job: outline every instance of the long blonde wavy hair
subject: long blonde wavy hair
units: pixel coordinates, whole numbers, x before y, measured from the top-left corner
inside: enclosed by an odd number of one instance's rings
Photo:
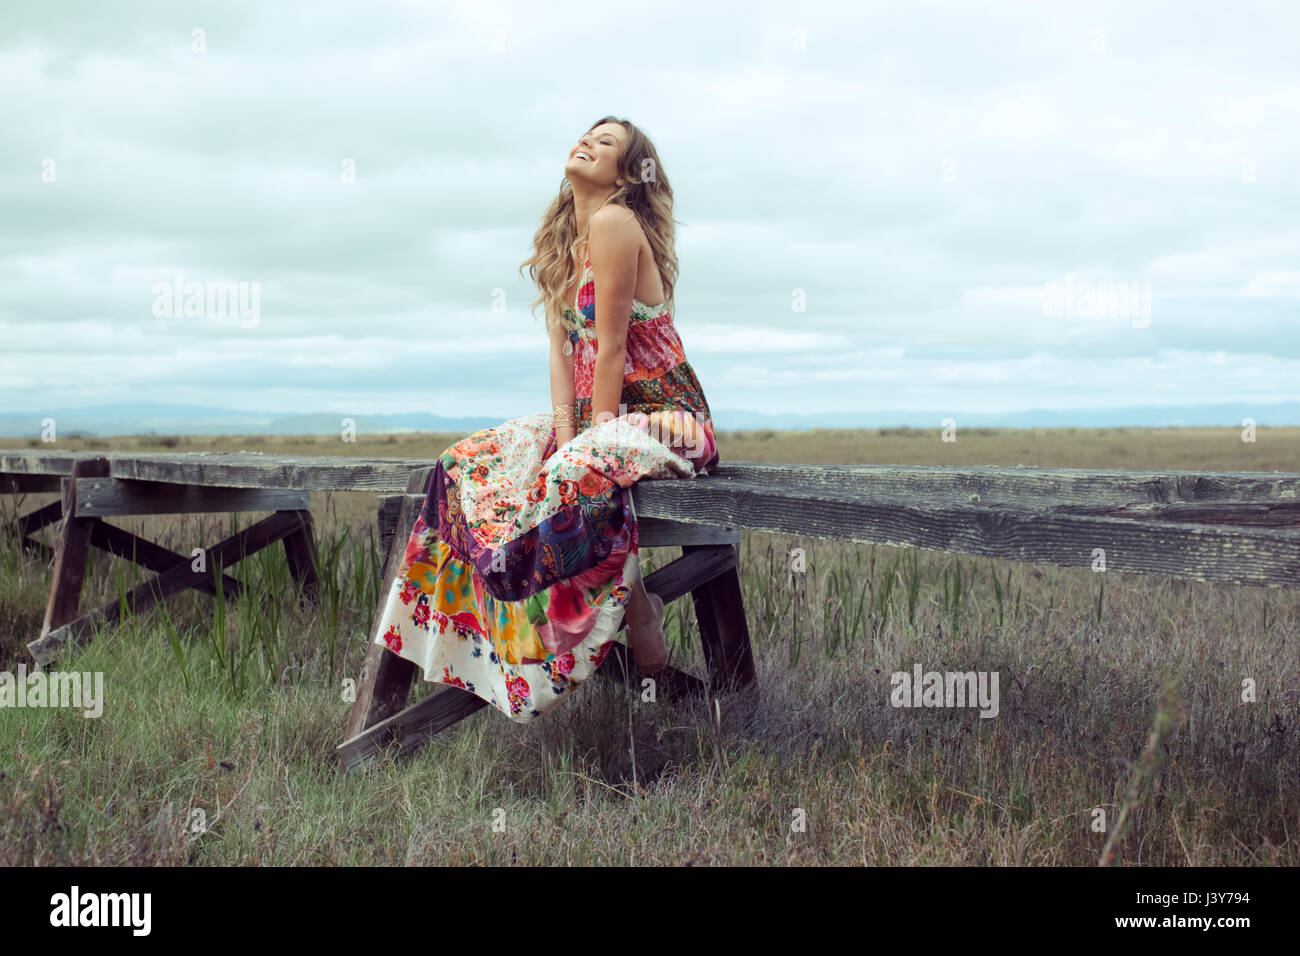
[[[641,129],[625,119],[606,116],[591,124],[588,131],[606,123],[618,123],[628,132],[619,165],[623,185],[616,188],[605,204],[621,204],[635,215],[649,241],[670,308],[678,267],[675,251],[675,221],[672,216],[672,190],[654,145]],[[567,178],[562,181],[558,195],[547,208],[533,239],[534,254],[520,266],[520,271],[526,268],[540,293],[529,305],[531,310],[539,304],[544,305],[549,330],[569,329],[575,324],[564,317],[566,290],[583,265],[577,252],[586,237],[577,233],[573,188]]]

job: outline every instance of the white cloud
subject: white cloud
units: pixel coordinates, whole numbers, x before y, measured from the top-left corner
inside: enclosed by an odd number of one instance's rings
[[[512,415],[548,404],[545,336],[526,306],[536,293],[518,270],[575,137],[607,111],[639,121],[656,141],[678,202],[678,328],[713,406],[789,412],[907,407],[986,409],[1296,397],[1300,235],[1297,231],[1300,83],[1293,46],[1300,15],[1291,4],[926,4],[656,4],[653,11],[580,2],[556,5],[396,2],[177,5],[159,0],[96,4],[51,1],[0,8],[0,87],[11,91],[0,147],[0,410],[133,400],[202,402],[282,413],[328,409]],[[154,319],[149,289],[177,272],[196,280],[259,281],[264,314],[257,330],[230,320]],[[1066,277],[1152,284],[1152,324],[1047,320],[1043,285]],[[190,49],[193,28],[206,30],[206,53]],[[341,179],[343,161],[356,162],[356,182]],[[58,179],[41,181],[50,158]]]

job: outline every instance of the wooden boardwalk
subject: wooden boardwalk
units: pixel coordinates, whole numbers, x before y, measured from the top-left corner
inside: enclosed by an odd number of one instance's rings
[[[632,488],[642,546],[680,546],[683,556],[647,578],[647,586],[668,601],[690,593],[696,605],[710,682],[674,673],[667,681],[681,692],[729,692],[752,681],[753,663],[740,593],[736,543],[742,530],[900,546],[1096,570],[1165,575],[1237,585],[1300,588],[1300,473],[1155,471],[872,465],[817,466],[726,462],[712,476],[638,483]],[[205,549],[208,565],[227,568],[258,549],[281,541],[306,601],[315,590],[316,554],[308,505],[312,491],[358,491],[379,493],[378,521],[387,556],[384,592],[423,500],[432,464],[428,459],[282,456],[253,453],[108,453],[0,448],[0,493],[58,492],[61,500],[21,516],[12,530],[26,548],[52,558],[54,572],[44,626],[27,646],[38,664],[50,663],[63,647],[81,642],[100,624],[116,621],[120,602],[80,615],[79,593],[89,547],[134,559],[158,575],[128,596],[127,608],[137,610],[189,587],[229,598],[244,586],[230,575],[195,574],[192,560],[107,523],[108,517],[193,512],[272,512],[251,527]],[[484,704],[481,699],[450,687],[406,709],[412,666],[371,643],[359,694],[340,752],[345,765],[361,764],[390,743],[407,750]],[[611,654],[607,671],[620,680],[634,679],[626,653]],[[52,550],[30,535],[58,523],[58,546]]]

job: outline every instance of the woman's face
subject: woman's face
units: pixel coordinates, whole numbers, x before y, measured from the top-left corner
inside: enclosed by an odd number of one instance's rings
[[[626,133],[623,127],[616,123],[605,123],[584,134],[571,150],[564,169],[565,176],[572,181],[576,177],[594,186],[613,186],[620,175],[619,162]]]

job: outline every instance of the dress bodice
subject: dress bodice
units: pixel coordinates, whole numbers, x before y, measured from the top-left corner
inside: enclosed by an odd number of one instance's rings
[[[707,428],[712,446],[712,427],[710,411],[698,379],[686,358],[682,342],[674,325],[669,300],[653,307],[633,298],[626,338],[626,352],[621,400],[626,412],[639,411],[647,414],[674,409],[691,413]],[[575,394],[577,406],[577,426],[580,431],[590,426],[594,369],[598,349],[595,312],[595,285],[588,259],[584,267],[573,308],[565,305],[564,321],[574,353]],[[703,464],[707,469],[716,461],[716,452],[711,448],[711,460]]]

